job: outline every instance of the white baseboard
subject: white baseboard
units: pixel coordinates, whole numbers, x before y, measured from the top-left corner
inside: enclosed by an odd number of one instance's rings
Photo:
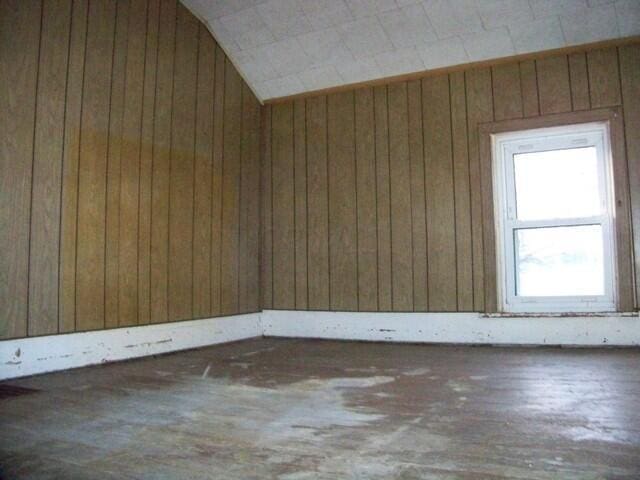
[[[257,337],[262,335],[259,312],[224,317],[123,328],[0,341],[0,380],[123,360]]]
[[[640,346],[640,319],[637,313],[590,316],[517,317],[489,316],[478,313],[366,313],[344,312],[313,312],[268,310],[262,312],[263,336],[372,341],[472,344],[521,345],[608,346]]]
[[[87,332],[0,341],[0,380],[74,368],[212,345],[262,336],[278,337],[397,342],[510,345],[617,346],[640,346],[640,319],[637,313],[590,316],[517,317],[489,316],[478,313],[404,313],[322,312],[266,310],[262,312],[207,319]]]

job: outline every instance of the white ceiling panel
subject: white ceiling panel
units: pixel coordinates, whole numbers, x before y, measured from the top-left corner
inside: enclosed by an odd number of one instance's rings
[[[478,61],[640,34],[640,0],[183,0],[186,6],[205,22],[246,80],[262,100],[375,79]]]

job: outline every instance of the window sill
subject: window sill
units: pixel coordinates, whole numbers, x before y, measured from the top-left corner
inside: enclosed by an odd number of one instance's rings
[[[502,312],[498,313],[481,313],[481,318],[547,318],[552,317],[563,318],[572,317],[570,318],[581,317],[638,317],[640,316],[639,312],[546,312],[533,312],[529,313],[523,312],[513,312],[511,313]]]

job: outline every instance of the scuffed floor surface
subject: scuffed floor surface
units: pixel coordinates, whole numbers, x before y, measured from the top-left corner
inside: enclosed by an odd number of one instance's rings
[[[9,383],[39,391],[0,400],[0,463],[5,479],[242,479],[265,478],[298,479],[640,479],[640,351],[634,350],[541,349],[431,346],[265,339],[244,342],[122,363],[51,374]]]

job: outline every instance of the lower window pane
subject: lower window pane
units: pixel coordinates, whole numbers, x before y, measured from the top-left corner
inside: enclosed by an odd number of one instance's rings
[[[604,271],[602,229],[600,225],[520,229],[515,231],[517,296],[587,296],[604,295]]]

